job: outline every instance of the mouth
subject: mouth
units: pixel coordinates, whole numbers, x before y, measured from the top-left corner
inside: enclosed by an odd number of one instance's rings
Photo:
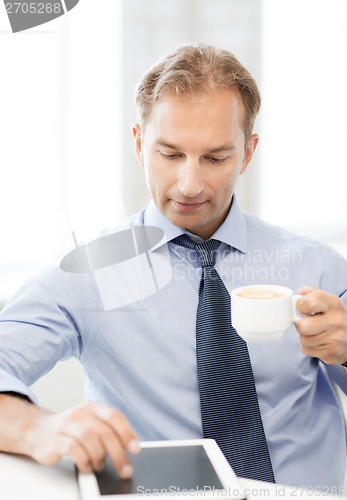
[[[180,211],[195,211],[201,208],[206,202],[206,201],[201,202],[197,203],[189,202],[180,202],[173,200],[172,201],[173,203],[176,208]]]

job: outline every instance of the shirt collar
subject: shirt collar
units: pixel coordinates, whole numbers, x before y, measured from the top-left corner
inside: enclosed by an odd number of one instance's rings
[[[235,194],[234,193],[231,207],[227,216],[224,222],[217,230],[212,237],[213,238],[225,243],[230,246],[244,253],[247,251],[247,227],[245,218],[240,208]]]
[[[173,239],[178,236],[184,234],[184,230],[172,224],[157,208],[152,199],[144,212],[143,224],[146,226],[151,226],[158,227],[163,230],[165,237],[156,245],[151,249],[152,251],[160,247]]]
[[[212,237],[244,253],[247,251],[247,229],[244,216],[238,204],[235,194],[234,193],[231,208],[224,222],[217,230]],[[154,250],[178,236],[185,233],[192,234],[188,231],[172,224],[157,208],[152,199],[144,212],[144,217],[143,221],[145,226],[153,226],[161,228],[164,232],[165,236],[166,237],[151,250]]]

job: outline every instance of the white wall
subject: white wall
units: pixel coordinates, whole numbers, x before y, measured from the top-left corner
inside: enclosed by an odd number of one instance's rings
[[[32,387],[32,389],[38,398],[40,406],[52,411],[60,411],[71,407],[84,401],[84,387],[83,372],[81,366],[77,360],[71,358],[71,360],[60,362],[47,374],[35,383]]]

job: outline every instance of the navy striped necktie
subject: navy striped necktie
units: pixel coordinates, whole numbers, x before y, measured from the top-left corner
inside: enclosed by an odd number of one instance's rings
[[[235,472],[239,476],[252,479],[275,482],[271,461],[266,441],[247,345],[245,341],[237,334],[231,323],[231,315],[230,296],[214,266],[216,252],[220,242],[212,239],[200,244],[195,243],[188,235],[184,234],[172,240],[177,244],[194,250],[198,253],[202,267],[202,276],[200,281],[196,328],[196,340],[197,364],[203,437],[215,439]]]

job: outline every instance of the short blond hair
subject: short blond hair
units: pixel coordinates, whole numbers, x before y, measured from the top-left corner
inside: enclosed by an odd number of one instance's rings
[[[261,104],[261,96],[255,80],[249,72],[236,58],[233,54],[228,51],[199,43],[198,45],[184,45],[166,56],[149,70],[141,79],[136,87],[135,98],[135,103],[137,111],[137,118],[141,127],[145,126],[156,100],[165,92],[170,92],[178,96],[183,95],[209,94],[217,90],[228,89],[236,90],[240,96],[244,107],[244,135],[247,143],[252,133],[255,120]]]

